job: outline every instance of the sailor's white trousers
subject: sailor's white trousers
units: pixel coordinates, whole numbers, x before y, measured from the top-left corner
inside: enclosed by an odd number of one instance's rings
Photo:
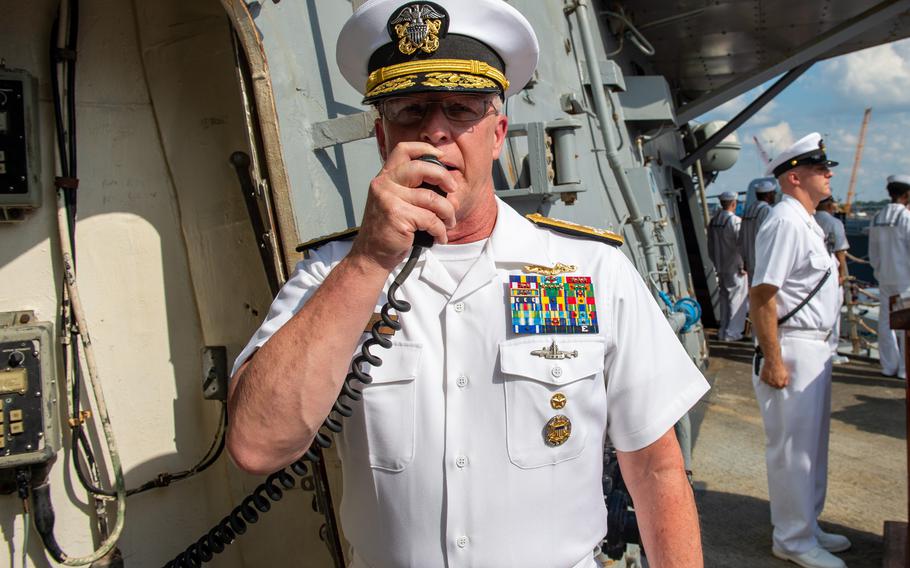
[[[718,331],[718,340],[735,341],[742,338],[748,310],[748,284],[746,276],[740,273],[718,273],[720,320]]]
[[[774,546],[788,553],[801,554],[819,546],[816,537],[818,528],[817,519],[823,509],[826,497],[831,395],[831,352],[827,332],[783,328],[779,335],[783,362],[789,374],[789,385],[781,389],[775,389],[760,381],[759,377],[753,374],[753,384],[762,415],[766,437],[766,460]]]

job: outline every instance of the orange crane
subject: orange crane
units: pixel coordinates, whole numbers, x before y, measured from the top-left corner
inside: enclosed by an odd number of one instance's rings
[[[850,214],[856,190],[856,180],[864,147],[865,139],[868,125],[870,120],[872,108],[865,109],[864,117],[858,142],[852,171],[847,193],[847,197],[842,209],[846,216]]]

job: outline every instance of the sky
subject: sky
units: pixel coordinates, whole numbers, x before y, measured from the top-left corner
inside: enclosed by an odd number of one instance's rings
[[[856,184],[856,201],[875,201],[888,198],[885,191],[886,179],[891,174],[910,174],[910,153],[905,142],[910,138],[910,40],[901,40],[817,63],[735,132],[743,148],[735,167],[721,173],[708,190],[709,197],[724,191],[745,191],[750,180],[764,175],[764,166],[753,139],[757,138],[771,158],[806,134],[816,131],[822,133],[829,159],[840,162],[831,181],[833,194],[840,202],[846,198],[865,108],[872,107],[872,112]],[[701,122],[731,119],[770,85],[771,81],[730,101],[697,119]]]

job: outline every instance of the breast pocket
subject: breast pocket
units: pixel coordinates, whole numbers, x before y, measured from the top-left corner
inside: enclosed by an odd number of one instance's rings
[[[604,369],[604,343],[600,337],[582,338],[555,337],[555,349],[552,337],[523,338],[500,343],[500,364],[505,392],[508,450],[511,463],[522,468],[537,468],[577,458],[590,438],[592,443],[600,442],[606,420]]]
[[[832,257],[830,254],[818,252],[811,252],[809,256],[809,263],[814,270],[824,270],[831,267],[833,262]]]
[[[413,459],[415,450],[416,380],[422,349],[418,344],[395,342],[389,350],[373,349],[382,360],[382,365],[377,367],[365,366],[372,379],[372,383],[363,387],[363,397],[362,406],[366,447],[371,467],[391,471],[403,471]]]

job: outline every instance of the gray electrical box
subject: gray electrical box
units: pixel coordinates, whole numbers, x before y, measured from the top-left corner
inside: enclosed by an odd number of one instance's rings
[[[39,182],[39,150],[38,135],[39,127],[37,107],[37,80],[27,72],[0,67],[0,222],[16,222],[24,220],[29,211],[40,206],[42,193]]]
[[[58,417],[56,376],[57,372],[54,338],[54,324],[46,322],[33,322],[28,312],[22,312],[13,318],[5,317],[11,314],[0,314],[0,322],[13,320],[13,325],[0,327],[0,468],[16,467],[46,462],[56,454],[61,444],[61,434]]]

